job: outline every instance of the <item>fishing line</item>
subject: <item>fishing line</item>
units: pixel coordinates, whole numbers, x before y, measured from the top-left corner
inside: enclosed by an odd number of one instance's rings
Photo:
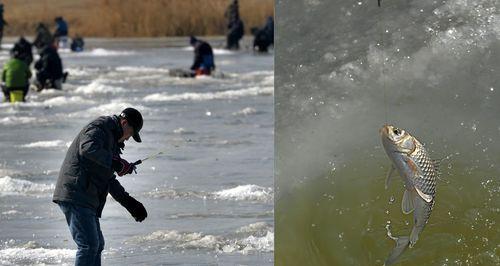
[[[384,113],[385,123],[387,126],[388,122],[388,112],[387,91],[387,87],[385,73],[385,64],[386,59],[383,52],[384,51],[383,49],[385,45],[384,40],[384,31],[383,29],[381,20],[383,12],[381,8],[381,0],[378,0],[378,5],[380,12],[378,24],[379,24],[379,29],[381,36],[380,47],[382,58],[382,67],[381,76],[383,84],[383,93],[384,109]]]

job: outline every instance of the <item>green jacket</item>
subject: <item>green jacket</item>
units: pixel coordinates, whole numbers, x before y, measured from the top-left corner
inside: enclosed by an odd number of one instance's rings
[[[3,69],[2,80],[7,88],[22,88],[28,85],[29,79],[31,76],[31,72],[28,65],[24,61],[14,58],[13,58],[6,62]]]

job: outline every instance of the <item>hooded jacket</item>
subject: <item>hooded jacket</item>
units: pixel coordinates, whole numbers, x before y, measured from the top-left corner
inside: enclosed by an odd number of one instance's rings
[[[113,156],[119,156],[120,152],[118,140],[124,134],[117,116],[104,116],[96,119],[83,128],[73,141],[68,150],[65,158],[60,170],[53,197],[54,203],[63,202],[67,202],[84,207],[90,208],[95,210],[98,217],[101,217],[108,193],[118,202],[122,205],[127,208],[132,197],[124,189],[114,175],[112,167],[112,160]]]
[[[35,68],[38,72],[38,77],[39,75],[43,82],[47,79],[52,80],[56,80],[62,78],[64,74],[63,73],[62,61],[55,48],[49,45],[44,47],[40,52],[40,58],[35,64]]]

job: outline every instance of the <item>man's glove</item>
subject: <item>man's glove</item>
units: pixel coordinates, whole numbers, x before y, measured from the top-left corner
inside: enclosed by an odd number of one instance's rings
[[[129,196],[122,203],[122,204],[129,212],[135,219],[138,222],[142,222],[147,216],[147,212],[143,204],[133,198],[134,197]]]
[[[115,171],[118,175],[118,176],[122,176],[126,174],[131,174],[136,168],[137,167],[133,164],[117,156],[114,156],[112,160],[112,166]]]

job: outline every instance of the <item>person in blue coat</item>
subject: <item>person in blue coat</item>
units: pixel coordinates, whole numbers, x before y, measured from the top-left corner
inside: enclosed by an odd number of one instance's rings
[[[191,35],[190,39],[190,43],[194,48],[194,61],[190,69],[192,70],[195,76],[202,75],[210,75],[215,68],[214,57],[212,48],[210,44]]]
[[[56,17],[54,20],[56,24],[56,27],[53,36],[55,41],[55,45],[59,47],[63,48],[67,47],[68,37],[68,25],[66,21],[61,17]]]

